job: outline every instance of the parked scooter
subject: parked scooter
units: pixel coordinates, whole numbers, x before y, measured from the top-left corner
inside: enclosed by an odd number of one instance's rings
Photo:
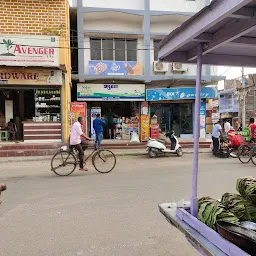
[[[167,149],[165,145],[161,142],[155,139],[152,139],[150,138],[147,144],[147,149],[148,153],[151,158],[154,158],[161,154],[170,154],[168,153],[176,154],[180,157],[183,154],[181,146],[179,143],[178,139],[175,135],[174,131],[170,131],[165,134],[165,136],[169,138],[171,142],[171,148],[169,149]]]

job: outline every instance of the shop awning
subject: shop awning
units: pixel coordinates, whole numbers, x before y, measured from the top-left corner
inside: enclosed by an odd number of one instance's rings
[[[202,64],[237,66],[256,67],[256,0],[213,0],[210,5],[206,7],[192,17],[172,32],[161,42],[159,54],[159,59],[163,61],[189,63],[196,63],[197,59],[197,45],[203,44],[202,60]]]

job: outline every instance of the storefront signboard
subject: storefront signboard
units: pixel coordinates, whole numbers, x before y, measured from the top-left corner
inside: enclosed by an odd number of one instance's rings
[[[62,71],[60,70],[35,69],[30,69],[24,68],[26,69],[18,68],[0,68],[0,85],[2,84],[13,85],[23,85],[21,86],[30,85],[62,85]]]
[[[170,100],[178,100],[191,99],[195,99],[196,93],[195,88],[186,88],[180,87],[182,88],[163,88],[147,89],[146,92],[146,100],[149,101]],[[205,87],[201,89],[201,97],[202,99],[211,98],[216,98],[217,96],[217,91],[215,88],[211,87]]]
[[[79,116],[83,117],[83,122],[82,127],[84,134],[87,134],[86,124],[87,122],[87,104],[84,102],[72,102],[71,104],[72,120],[72,124],[77,121]]]
[[[137,75],[135,76],[142,75],[142,64],[141,62],[131,61],[89,61],[89,75],[113,76],[117,75],[122,76],[126,75],[130,76]]]
[[[0,65],[11,66],[32,66],[55,67],[59,67],[59,37],[55,36],[46,36],[24,35],[0,35]]]
[[[148,115],[149,113],[149,106],[148,102],[145,101],[141,103],[141,114]]]
[[[97,113],[98,114],[101,114],[101,108],[99,107],[95,108],[91,108],[91,136],[94,140],[95,138],[95,132],[93,126],[93,122],[96,118]]]
[[[141,117],[141,141],[144,142],[149,140],[150,134],[150,116],[147,114],[142,114]]]
[[[212,123],[217,123],[219,121],[220,117],[220,113],[212,113]]]
[[[200,110],[200,138],[205,138],[206,134],[206,102],[204,99],[201,103]]]
[[[145,85],[143,84],[78,84],[77,87],[77,100],[80,101],[135,101],[144,101],[145,99]]]

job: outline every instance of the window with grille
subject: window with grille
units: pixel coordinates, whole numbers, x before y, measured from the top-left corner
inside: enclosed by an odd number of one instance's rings
[[[91,60],[101,60],[122,61],[137,61],[137,39],[133,39],[111,38],[91,38],[90,40],[91,56]]]

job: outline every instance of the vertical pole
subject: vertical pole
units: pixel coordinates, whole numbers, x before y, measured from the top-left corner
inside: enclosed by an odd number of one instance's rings
[[[243,99],[242,118],[242,127],[244,128],[246,124],[246,111],[245,98],[246,94],[245,87],[245,80],[244,71],[244,67],[242,67],[242,91]]]
[[[191,208],[191,214],[195,217],[197,217],[198,211],[198,201],[197,194],[198,172],[198,162],[199,148],[200,126],[200,115],[201,87],[202,65],[202,44],[198,44],[197,55],[197,66],[196,87],[196,96],[195,105],[194,126],[194,145],[193,162],[193,166],[192,187]]]
[[[151,61],[150,54],[151,54],[150,50],[151,46],[150,45],[151,41],[150,34],[150,0],[144,0],[144,49],[145,47],[144,56],[144,71],[145,83],[150,82],[151,70]]]
[[[85,45],[84,23],[84,19],[83,4],[83,0],[77,0],[77,32],[78,50],[78,69],[79,81],[82,82],[84,81],[85,67],[85,55],[84,57],[85,51],[84,49],[85,47],[84,43]]]

